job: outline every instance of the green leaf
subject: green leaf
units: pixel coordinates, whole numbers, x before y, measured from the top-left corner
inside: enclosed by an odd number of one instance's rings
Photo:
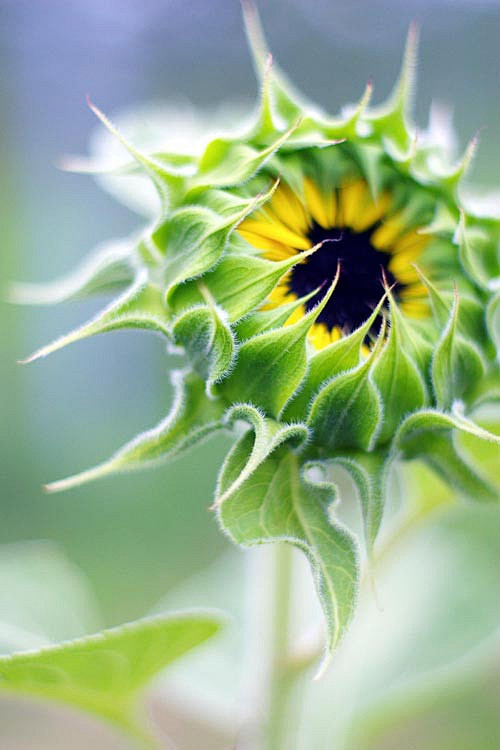
[[[166,164],[152,156],[143,153],[127,140],[101,111],[88,99],[88,103],[91,109],[109,131],[125,148],[139,165],[152,180],[158,192],[162,205],[162,213],[166,210],[169,200],[171,192],[177,192],[184,183],[184,178],[175,172],[171,171]]]
[[[252,429],[247,431],[235,445],[228,455],[220,472],[225,481],[220,480],[216,492],[215,506],[220,505],[242,485],[271,453],[286,442],[293,446],[298,447],[305,443],[308,437],[308,431],[306,426],[302,424],[283,424],[266,417],[256,408],[247,404],[239,404],[232,407],[225,416],[226,424],[232,424],[238,420],[244,420],[250,424]],[[239,456],[245,456],[245,462],[239,474],[235,475],[231,483],[227,483],[229,468],[239,463]]]
[[[413,321],[402,314],[397,304],[393,304],[391,308],[391,324],[396,325],[400,336],[403,347],[406,353],[417,367],[424,381],[424,387],[429,379],[429,371],[434,349],[434,344],[423,336],[417,325]]]
[[[275,111],[288,122],[294,119],[302,113],[303,105],[302,98],[295,90],[293,86],[286,78],[280,70],[274,65],[271,71],[269,71],[269,63],[270,53],[265,39],[257,9],[251,0],[245,0],[242,4],[247,38],[256,74],[260,82],[263,83],[267,73],[270,79],[270,91]]]
[[[370,376],[370,370],[384,338],[385,327],[383,326],[376,344],[369,357],[357,367],[334,377],[324,385],[312,402],[307,422],[313,431],[315,441],[333,450],[357,448],[370,451],[375,443],[382,422],[383,408],[380,395]]]
[[[305,413],[313,397],[323,384],[339,373],[353,369],[359,364],[362,347],[383,306],[386,296],[384,295],[370,317],[356,330],[314,354],[311,358],[307,373],[300,390],[287,407],[286,414],[287,418],[297,417]]]
[[[275,119],[273,111],[273,107],[271,87],[271,75],[273,60],[271,54],[268,54],[263,73],[260,94],[257,111],[256,120],[247,136],[249,141],[256,143],[265,142],[275,136],[278,129],[275,123]]]
[[[333,463],[341,466],[350,474],[358,492],[362,511],[366,544],[369,556],[371,555],[376,538],[381,525],[386,497],[386,490],[388,474],[394,457],[386,452],[373,452],[371,453],[355,453],[337,456],[333,459]]]
[[[491,279],[500,275],[500,267],[496,244],[491,234],[480,227],[466,227],[465,214],[462,213],[458,231],[459,255],[464,269],[480,288],[487,290]]]
[[[474,135],[468,142],[464,151],[459,157],[453,165],[436,170],[434,176],[434,180],[438,181],[442,187],[446,189],[452,196],[456,198],[458,194],[458,188],[462,180],[467,173],[471,165],[477,150],[479,143],[478,135]]]
[[[278,416],[286,403],[294,393],[301,382],[307,369],[306,342],[307,333],[334,291],[338,275],[321,301],[298,322],[283,328],[262,333],[244,342],[239,351],[236,366],[230,377],[221,384],[221,393],[233,402],[248,402],[263,409],[269,415]]]
[[[187,373],[180,371],[172,371],[171,378],[175,391],[174,403],[168,416],[155,427],[139,435],[116,452],[111,458],[95,467],[67,478],[50,483],[45,488],[50,492],[62,491],[105,476],[113,473],[138,469],[175,458],[195,444],[222,427],[222,417],[224,406],[220,400],[209,398],[206,393],[204,380],[194,373]]]
[[[457,330],[465,339],[482,340],[485,334],[484,311],[484,306],[478,299],[460,291],[460,302],[457,312]],[[422,283],[426,286],[436,324],[441,331],[449,324],[450,313],[455,303],[456,291],[438,290],[417,268]]]
[[[444,431],[456,429],[473,436],[479,439],[500,444],[500,437],[482,428],[455,410],[453,413],[445,413],[435,409],[423,409],[410,415],[403,421],[395,435],[394,442],[396,449],[404,447],[406,439],[416,433],[422,433],[431,430]]]
[[[499,492],[467,459],[464,454],[459,448],[453,434],[436,431],[430,431],[423,435],[414,436],[413,439],[407,438],[405,442],[405,456],[415,458],[421,458],[440,476],[447,482],[469,498],[476,501],[488,501],[499,502]]]
[[[210,142],[201,158],[197,175],[188,180],[188,195],[193,188],[212,187],[227,187],[237,185],[247,181],[256,173],[291,136],[299,124],[299,119],[286,132],[281,134],[272,144],[260,150],[244,143],[228,139],[218,138]]]
[[[172,328],[174,339],[177,344],[183,346],[194,369],[210,385],[219,381],[227,374],[232,365],[235,354],[235,346],[234,335],[224,319],[225,313],[214,305],[210,304],[197,306],[181,314],[175,321]]]
[[[317,250],[316,246],[281,261],[272,261],[256,256],[227,253],[216,267],[203,277],[203,282],[218,305],[224,309],[230,321],[235,322],[252,311],[265,300],[285,273]],[[169,304],[177,311],[193,305],[200,301],[200,293],[196,282],[189,282],[176,288],[169,299]]]
[[[169,303],[178,286],[186,281],[200,276],[215,266],[221,259],[231,233],[246,216],[267,201],[274,191],[274,184],[269,191],[259,194],[251,201],[245,201],[243,207],[230,213],[229,215],[221,216],[211,209],[203,206],[190,206],[181,208],[172,213],[168,221],[160,227],[153,237],[155,244],[161,249],[166,248],[166,256],[165,277],[167,285],[166,299]]]
[[[367,182],[374,201],[379,200],[383,187],[384,176],[383,163],[386,156],[376,144],[350,142],[349,146],[352,152],[353,158],[358,165],[360,172]]]
[[[489,404],[500,403],[500,368],[498,364],[491,367],[485,376],[475,386],[469,395],[470,405],[470,411],[473,412],[481,407]]]
[[[336,139],[341,139],[337,143],[356,140],[358,124],[362,117],[365,113],[371,99],[373,91],[373,84],[369,81],[366,85],[364,90],[359,100],[349,111],[344,117],[328,118],[321,117],[318,122],[318,117],[305,118],[298,131],[310,120],[312,126],[318,127],[320,125],[322,135],[325,142],[329,141],[334,144]],[[373,192],[373,196],[377,196],[377,192],[374,181],[369,178],[374,175],[372,170],[368,166],[367,173],[368,171],[367,179]],[[363,152],[373,153],[370,145],[360,144],[358,151]],[[365,164],[367,166],[370,160],[369,156]]]
[[[446,327],[436,348],[432,363],[431,374],[437,404],[440,408],[449,409],[454,401],[461,398],[471,385],[479,381],[483,374],[485,369],[481,355],[474,345],[458,334],[457,329],[459,302],[458,293],[456,293],[450,316]]]
[[[186,612],[172,615],[147,618],[119,627],[106,630],[94,635],[65,642],[36,651],[24,652],[0,658],[0,689],[61,702],[94,714],[143,739],[149,739],[146,728],[137,719],[139,694],[154,676],[185,653],[215,635],[222,625],[220,619],[210,614]]]
[[[424,381],[417,367],[405,350],[404,334],[392,295],[388,293],[391,307],[391,326],[389,339],[373,369],[373,382],[377,387],[383,402],[384,421],[377,437],[377,443],[382,444],[390,441],[396,428],[404,416],[423,406],[426,400],[426,391]]]
[[[332,504],[336,496],[335,487],[330,483],[311,478],[311,473],[318,470],[317,464],[307,464],[300,472],[297,457],[286,448],[279,449],[258,466],[249,478],[229,495],[229,489],[243,470],[249,457],[251,446],[242,443],[238,449],[232,451],[222,470],[219,482],[219,493],[226,498],[217,508],[221,526],[237,544],[248,546],[269,542],[288,542],[301,549],[306,555],[312,567],[316,586],[327,624],[327,653],[324,664],[342,637],[353,614],[358,584],[358,565],[356,548],[353,538],[332,516]]]
[[[313,290],[308,294],[302,297],[270,309],[259,310],[238,322],[235,327],[237,335],[240,340],[245,340],[257,335],[283,326],[294,311],[316,295],[321,290],[318,288]]]
[[[452,413],[446,413],[431,409],[425,409],[408,416],[403,422],[396,433],[393,444],[394,451],[402,453],[406,459],[422,458],[440,475],[470,497],[474,499],[499,500],[498,492],[467,460],[455,442],[454,435],[455,431],[483,441],[485,440],[500,445],[500,437],[480,427],[456,411]]]
[[[180,209],[171,215],[168,223],[164,229],[166,246],[166,266],[165,273],[167,285],[167,301],[170,302],[170,298],[177,287],[188,279],[198,277],[211,268],[220,260],[231,232],[243,216],[233,217],[229,220],[220,216],[208,208],[194,206]],[[155,243],[160,244],[157,237]]]
[[[147,271],[143,270],[139,275],[136,281],[122,296],[99,313],[89,322],[36,351],[22,362],[29,363],[56,351],[70,344],[95,335],[123,328],[137,328],[151,330],[169,337],[168,321],[161,290],[149,282]]]
[[[376,133],[385,138],[390,139],[398,150],[405,151],[411,146],[411,137],[407,119],[412,100],[416,69],[416,61],[418,42],[418,29],[416,24],[412,24],[409,30],[400,75],[391,95],[386,103],[380,107],[368,113],[367,118]]]
[[[497,360],[500,360],[500,290],[492,298],[487,306],[486,315],[487,326],[489,334],[496,348],[497,354]]]
[[[73,272],[55,281],[43,283],[15,283],[11,285],[9,292],[9,301],[20,304],[40,305],[53,304],[94,294],[99,294],[118,289],[122,289],[133,281],[135,273],[134,266],[134,253],[135,241],[131,239],[119,241],[113,241],[104,243],[96,248],[94,252]]]

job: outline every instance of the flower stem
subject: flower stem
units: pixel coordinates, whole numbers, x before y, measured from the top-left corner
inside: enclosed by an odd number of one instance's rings
[[[278,750],[285,747],[290,748],[289,729],[289,716],[291,695],[293,687],[293,676],[289,668],[290,646],[290,631],[292,608],[292,557],[293,551],[290,544],[277,544],[273,546],[274,564],[272,573],[274,594],[272,605],[273,614],[270,630],[270,638],[271,646],[268,694],[268,709],[266,739],[265,746],[267,750]]]
[[[291,635],[293,575],[293,551],[290,543],[264,545],[252,551],[249,558],[250,588],[249,604],[252,624],[248,637],[249,647],[246,668],[250,680],[245,700],[250,707],[250,713],[244,718],[245,728],[238,749],[245,750],[293,750],[294,742],[291,726],[291,703],[296,697],[296,680],[303,670],[298,669],[292,655]]]

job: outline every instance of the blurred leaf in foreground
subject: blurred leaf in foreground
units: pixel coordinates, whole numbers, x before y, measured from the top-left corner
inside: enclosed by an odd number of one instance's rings
[[[98,634],[33,651],[18,653],[0,658],[0,689],[63,702],[92,713],[147,741],[148,737],[140,716],[138,696],[141,690],[161,669],[215,634],[221,626],[220,618],[211,613],[185,612],[171,615],[142,619],[126,625],[106,630]]]

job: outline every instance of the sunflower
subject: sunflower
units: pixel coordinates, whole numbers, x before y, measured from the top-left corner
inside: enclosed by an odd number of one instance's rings
[[[325,190],[311,177],[304,177],[301,195],[282,182],[271,199],[264,207],[243,221],[239,228],[239,234],[254,247],[260,250],[267,259],[278,262],[316,246],[318,250],[285,273],[268,298],[267,308],[273,308],[301,298],[304,303],[294,310],[287,323],[296,322],[320,301],[323,288],[332,283],[339,267],[340,271],[335,292],[310,329],[309,339],[315,349],[320,349],[350,333],[364,323],[379,302],[384,286],[391,286],[403,312],[413,318],[424,317],[428,312],[427,294],[416,267],[430,241],[430,235],[420,233],[420,227],[409,227],[401,210],[395,207],[389,191],[383,191],[377,198],[373,197],[367,181],[360,177],[347,177]]]
[[[137,162],[119,169],[121,175],[150,177],[158,194],[142,232],[101,248],[73,275],[46,288],[23,284],[14,296],[23,301],[63,300],[84,294],[121,288],[121,294],[85,325],[36,351],[29,362],[85,337],[125,327],[149,329],[165,337],[170,352],[184,357],[183,366],[170,374],[175,396],[170,413],[151,429],[136,437],[98,466],[47,486],[55,492],[110,474],[172,459],[213,433],[239,425],[220,473],[213,507],[223,532],[242,547],[281,541],[298,546],[310,561],[326,622],[327,650],[332,652],[345,631],[353,613],[360,572],[355,534],[337,520],[332,469],[339,465],[351,475],[360,500],[367,556],[371,555],[383,517],[392,474],[406,461],[423,463],[442,480],[474,500],[498,501],[498,487],[486,479],[475,450],[468,455],[456,437],[500,443],[500,438],[473,423],[477,409],[498,401],[500,390],[500,221],[485,210],[472,210],[461,198],[461,181],[476,147],[474,139],[459,162],[431,133],[418,138],[409,118],[416,43],[415,29],[411,30],[399,79],[386,104],[371,109],[369,85],[359,102],[335,117],[311,107],[272,64],[255,9],[244,2],[246,25],[261,89],[256,114],[243,131],[231,128],[207,137],[207,126],[199,127],[204,146],[179,153],[167,142],[158,150],[139,150],[94,106],[94,112]],[[144,205],[143,183],[134,198],[126,181],[126,205]],[[167,122],[157,132],[162,137],[173,129]]]

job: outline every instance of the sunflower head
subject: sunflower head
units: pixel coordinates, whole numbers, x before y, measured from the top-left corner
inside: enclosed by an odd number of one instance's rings
[[[34,359],[79,338],[126,326],[152,329],[184,356],[183,367],[171,377],[177,394],[170,414],[157,427],[140,435],[96,468],[49,486],[52,490],[173,457],[220,428],[237,435],[220,474],[214,507],[223,530],[240,545],[285,540],[303,549],[312,565],[327,624],[329,650],[335,646],[353,612],[359,566],[356,539],[336,519],[331,507],[337,493],[331,474],[339,465],[350,473],[361,499],[366,545],[370,553],[382,520],[389,474],[410,459],[420,461],[472,498],[498,498],[498,491],[464,453],[459,441],[464,434],[470,442],[499,439],[474,422],[476,408],[499,398],[500,292],[499,221],[463,204],[460,183],[476,143],[456,162],[427,136],[418,139],[408,113],[416,39],[411,30],[400,77],[385,107],[369,109],[370,87],[344,118],[325,115],[305,103],[271,62],[254,8],[246,3],[246,24],[262,91],[256,114],[246,130],[211,137],[195,152],[173,152],[168,145],[151,153],[131,145],[95,107],[94,111],[134,159],[135,170],[151,181],[157,191],[156,212],[140,234],[101,249],[76,274],[47,289],[18,287],[18,298],[47,301],[119,287],[122,294],[90,323],[35,353]]]
[[[285,183],[279,186],[270,200],[257,212],[244,220],[238,229],[238,233],[270,260],[279,261],[295,256],[302,251],[316,247],[315,252],[299,262],[286,272],[269,295],[268,308],[272,309],[296,300],[301,301],[287,320],[287,324],[297,321],[320,302],[323,288],[333,282],[339,266],[339,275],[334,294],[310,328],[308,337],[314,349],[321,349],[356,330],[370,317],[383,295],[383,287],[391,287],[395,299],[404,313],[415,318],[426,317],[430,311],[425,287],[418,272],[417,263],[425,265],[425,250],[431,239],[430,234],[419,234],[420,227],[406,217],[388,190],[374,197],[366,180],[360,175],[346,175],[324,187],[310,175],[304,177],[301,193],[297,195]],[[382,309],[375,323],[380,323]],[[376,334],[376,327],[369,333]]]

